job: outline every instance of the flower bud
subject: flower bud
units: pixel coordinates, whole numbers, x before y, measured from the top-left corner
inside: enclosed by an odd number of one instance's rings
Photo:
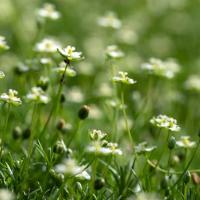
[[[65,144],[63,140],[59,140],[61,141],[57,141],[53,148],[53,152],[57,154],[62,154],[68,151],[67,150],[67,149]]]
[[[191,175],[189,171],[186,171],[186,172],[183,177],[183,180],[185,184],[189,183],[190,179],[191,179]]]
[[[170,150],[174,149],[176,144],[176,140],[175,137],[171,136],[169,140],[168,141],[168,147]]]
[[[23,139],[28,139],[30,137],[31,133],[31,129],[30,128],[26,128],[25,130],[24,128],[22,135]]]
[[[65,125],[65,120],[63,119],[59,119],[59,120],[56,125],[56,128],[61,131],[64,127]]]
[[[86,105],[85,105],[81,107],[78,113],[78,117],[82,120],[86,119],[88,117],[89,113],[89,107]]]
[[[17,126],[13,129],[12,133],[13,139],[17,140],[18,139],[21,137],[22,133],[22,131],[20,127],[18,126]]]
[[[66,100],[66,98],[64,94],[62,93],[60,97],[60,103],[64,103]]]
[[[100,190],[103,186],[104,188],[105,182],[105,180],[103,178],[99,178],[95,180],[94,185],[94,189],[96,190]]]

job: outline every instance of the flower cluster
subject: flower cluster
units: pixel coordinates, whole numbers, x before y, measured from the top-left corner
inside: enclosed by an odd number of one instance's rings
[[[176,142],[177,146],[185,148],[192,148],[196,146],[196,142],[190,140],[190,136],[181,136],[180,140]]]
[[[119,29],[121,26],[121,21],[117,18],[116,14],[112,12],[108,12],[105,16],[99,18],[98,21],[97,21],[100,26],[105,27],[110,27],[114,29]]]
[[[61,53],[59,54],[69,61],[75,61],[83,59],[82,52],[80,52],[74,51],[77,49],[73,46],[69,46],[71,45],[67,46],[66,48],[58,48],[58,52]]]
[[[52,20],[56,20],[60,18],[60,14],[59,12],[55,10],[55,6],[54,5],[49,3],[45,3],[43,6],[43,8],[39,9],[37,13],[39,17],[44,18],[50,19]]]
[[[9,104],[14,105],[16,106],[21,105],[22,102],[20,98],[18,97],[17,96],[18,92],[16,90],[10,89],[9,89],[8,93],[4,93],[0,95],[0,100],[1,100]]]
[[[158,76],[165,77],[169,79],[173,78],[175,75],[180,69],[179,65],[172,59],[169,59],[165,61],[159,60],[161,59],[154,58],[150,58],[149,62],[147,63],[142,64],[142,69],[149,72],[151,74],[157,75]]]
[[[123,57],[124,55],[124,53],[117,47],[119,46],[113,45],[109,45],[106,50],[106,56],[109,58],[117,59]]]
[[[187,90],[194,91],[199,93],[200,91],[200,77],[196,75],[191,75],[185,83],[185,87]]]
[[[100,130],[92,130],[90,133],[91,145],[90,143],[88,147],[87,145],[87,149],[86,149],[88,153],[92,153],[100,155],[122,155],[122,151],[118,148],[118,144],[116,143],[111,143],[106,140],[105,139],[107,135],[107,134],[103,132]]]
[[[55,167],[55,171],[58,173],[64,174],[64,175],[68,177],[73,176],[79,179],[88,180],[90,180],[90,176],[85,169],[85,166],[79,166],[76,161],[75,159],[70,158],[63,160],[63,162],[61,163],[56,165]]]
[[[180,128],[177,124],[177,120],[171,117],[169,117],[165,115],[158,115],[157,117],[153,117],[150,121],[150,123],[154,125],[155,126],[162,128],[165,128],[169,130],[174,132],[178,132],[180,129]]]
[[[34,50],[37,52],[42,53],[55,53],[60,46],[59,42],[56,41],[56,40],[48,38],[46,38],[41,41],[42,42],[37,43]]]
[[[26,95],[26,99],[31,102],[46,104],[48,103],[50,99],[49,98],[40,87],[33,87],[32,89],[31,87],[31,92],[30,92]]]
[[[116,82],[122,83],[125,84],[135,84],[136,82],[136,81],[128,77],[128,73],[127,72],[119,71],[117,76],[113,77],[113,81]]]
[[[5,37],[1,36],[0,37],[0,51],[3,50],[8,50],[9,48],[9,47],[6,42]]]

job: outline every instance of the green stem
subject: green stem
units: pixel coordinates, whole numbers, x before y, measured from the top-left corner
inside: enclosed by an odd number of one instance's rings
[[[50,112],[46,122],[39,136],[40,136],[39,138],[45,133],[49,123],[50,123],[52,117],[54,113],[57,109],[58,104],[60,99],[61,94],[64,82],[65,76],[66,71],[69,64],[69,63],[66,62],[65,70],[64,71],[62,75],[60,80],[58,89],[56,95],[55,99],[53,103],[53,105]]]
[[[130,130],[128,123],[128,121],[125,105],[124,100],[124,96],[123,87],[121,90],[121,99],[122,109],[124,117],[126,129],[128,133],[129,138],[132,145],[133,147],[134,145],[133,138],[132,138]]]

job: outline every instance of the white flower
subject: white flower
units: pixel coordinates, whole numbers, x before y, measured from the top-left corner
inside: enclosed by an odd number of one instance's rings
[[[46,66],[50,66],[53,62],[51,58],[44,58],[46,57],[42,58],[41,57],[40,62],[41,64]]]
[[[94,129],[93,130],[89,132],[90,138],[91,140],[96,141],[100,141],[104,139],[105,139],[105,138],[107,135],[108,134],[100,130]]]
[[[0,200],[14,200],[15,198],[13,193],[7,189],[0,189]]]
[[[70,61],[74,61],[83,59],[82,54],[82,52],[78,52],[74,51],[77,49],[73,46],[68,45],[66,48],[58,48],[58,52],[65,58]]]
[[[113,77],[113,81],[115,82],[119,82],[125,84],[135,84],[136,82],[136,81],[128,77],[128,73],[127,72],[119,71],[117,76]]]
[[[86,151],[89,153],[97,154],[102,155],[110,155],[112,153],[111,149],[106,147],[102,146],[102,142],[100,141],[93,141],[95,142],[91,142],[91,144],[87,146]]]
[[[106,55],[110,58],[111,58],[115,59],[120,58],[124,56],[124,53],[117,47],[119,46],[113,45],[109,45],[106,50]]]
[[[1,94],[0,96],[0,100],[1,100],[9,104],[10,104],[17,106],[22,104],[20,103],[22,103],[20,98],[16,96],[18,93],[16,90],[10,89],[9,88],[8,94],[6,93]]]
[[[1,70],[0,72],[0,79],[4,78],[5,76],[5,75]]]
[[[111,152],[111,154],[116,155],[122,155],[122,151],[118,148],[118,144],[117,143],[113,143],[109,142],[107,145],[108,149],[109,148]]]
[[[58,65],[60,66],[54,69],[54,70],[62,75],[65,71],[66,75],[70,76],[71,77],[77,76],[76,75],[77,73],[76,72],[73,68],[72,66],[67,66],[67,69],[66,67],[66,63],[64,62],[62,62]]]
[[[42,53],[55,53],[60,46],[59,42],[58,42],[54,40],[49,38],[46,38],[41,41],[42,42],[37,43],[34,50],[37,52]]]
[[[55,10],[55,6],[54,5],[49,3],[45,3],[43,6],[43,8],[39,9],[37,13],[38,15],[39,16],[43,18],[47,18],[49,19],[56,20],[60,18],[60,14],[59,12]]]
[[[86,166],[79,166],[76,161],[76,160],[70,158],[63,160],[63,162],[62,163],[55,166],[55,170],[57,173],[61,173],[65,175],[66,176],[75,176],[77,178],[88,180],[90,180],[90,175],[86,172],[85,167]]]
[[[185,87],[188,91],[189,90],[197,92],[200,92],[200,76],[196,75],[191,75],[185,83]]]
[[[192,141],[190,141],[190,136],[181,136],[180,140],[176,142],[177,146],[185,148],[192,148],[196,146],[196,142]]]
[[[33,87],[32,89],[31,87],[31,92],[30,92],[26,95],[26,99],[29,101],[34,102],[46,104],[50,101],[48,96],[46,95],[45,94],[43,90],[39,87]]]
[[[100,26],[105,27],[110,27],[115,29],[119,29],[121,26],[121,22],[113,12],[109,12],[104,16],[99,18],[98,21],[97,21]]]
[[[174,132],[178,132],[180,129],[180,128],[177,124],[177,120],[172,118],[165,115],[158,115],[157,117],[153,117],[150,121],[150,123],[151,123],[155,126],[162,128],[165,128],[170,130]]]
[[[147,63],[142,64],[142,69],[149,72],[151,74],[153,74],[159,76],[165,77],[169,79],[173,78],[178,71],[180,70],[180,66],[172,59],[169,59],[165,61],[159,60],[161,59],[154,58],[150,58],[149,62]]]
[[[5,39],[5,37],[1,36],[0,37],[0,51],[3,50],[8,50],[9,48],[9,47],[6,42]]]
[[[138,154],[144,154],[152,151],[156,149],[158,147],[154,146],[147,146],[147,142],[145,142],[147,141],[143,142],[139,144],[135,147],[135,152]]]

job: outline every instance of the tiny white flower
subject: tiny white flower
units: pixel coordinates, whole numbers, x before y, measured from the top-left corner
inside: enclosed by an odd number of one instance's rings
[[[199,93],[200,91],[200,76],[196,75],[191,75],[185,83],[185,88],[190,91],[194,91]]]
[[[115,82],[117,82],[125,84],[135,84],[136,82],[136,81],[128,77],[128,73],[127,72],[119,71],[117,76],[113,77],[112,81],[113,80]]]
[[[67,66],[67,69],[66,66],[65,62],[61,62],[59,65],[59,67],[55,68],[54,71],[55,71],[62,75],[64,72],[65,72],[67,76],[71,77],[75,77],[77,73],[76,72],[73,68],[72,66]]]
[[[113,45],[109,45],[106,50],[106,55],[110,58],[116,59],[124,57],[124,53],[117,47],[119,46]]]
[[[75,61],[83,59],[82,52],[80,52],[74,51],[77,49],[73,46],[68,45],[66,48],[58,48],[58,52],[66,59],[70,61]]]
[[[59,42],[56,41],[56,40],[48,38],[46,38],[41,41],[42,42],[37,43],[34,50],[37,52],[42,53],[55,53],[60,46]]]
[[[45,3],[43,6],[43,8],[39,9],[37,13],[38,15],[39,16],[43,18],[47,18],[52,20],[56,20],[60,18],[60,14],[59,12],[55,10],[55,6],[54,5],[49,3]]]
[[[90,180],[90,176],[84,168],[86,167],[84,166],[79,166],[76,161],[76,160],[69,158],[64,160],[63,161],[63,162],[59,164],[58,163],[55,167],[55,171],[58,173],[61,173],[65,175],[66,176],[75,176],[77,178],[88,180]]]
[[[196,142],[190,140],[190,136],[181,136],[180,140],[176,142],[177,146],[185,148],[192,148],[196,146]]]
[[[10,89],[9,89],[8,93],[4,93],[0,95],[0,100],[1,100],[9,104],[15,105],[16,106],[21,105],[22,102],[20,98],[18,97],[17,96],[18,92],[16,90]]]
[[[156,149],[158,147],[154,146],[147,146],[147,142],[145,141],[146,142],[139,143],[135,148],[135,152],[138,154],[144,154],[152,151]]]
[[[50,100],[49,98],[40,87],[33,87],[32,89],[31,87],[31,92],[30,92],[26,95],[26,99],[31,102],[33,102],[47,104]]]
[[[116,14],[112,12],[108,12],[105,16],[99,18],[98,21],[97,21],[100,26],[105,27],[110,27],[114,29],[119,29],[121,26],[121,21],[117,18]]]
[[[5,75],[1,70],[0,72],[0,79],[4,78],[5,76]]]
[[[8,50],[9,48],[8,44],[7,46],[7,41],[6,43],[5,37],[1,36],[0,37],[0,51],[3,50]]]

